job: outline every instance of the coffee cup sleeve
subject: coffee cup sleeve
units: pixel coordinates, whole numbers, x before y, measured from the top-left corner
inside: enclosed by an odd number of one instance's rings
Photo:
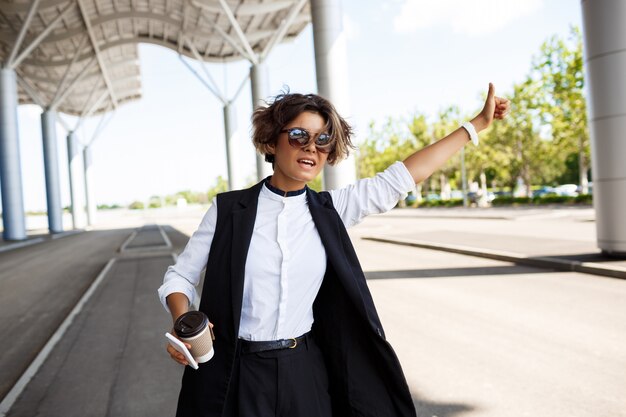
[[[171,346],[179,352],[183,354],[192,368],[197,370],[199,366],[185,345],[179,339],[172,335],[168,332],[166,332],[165,335],[169,342]]]

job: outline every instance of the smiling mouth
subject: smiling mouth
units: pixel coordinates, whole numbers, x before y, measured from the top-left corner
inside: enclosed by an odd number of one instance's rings
[[[300,164],[301,164],[312,167],[316,165],[316,164],[313,160],[304,158],[303,159],[299,159],[296,161]]]

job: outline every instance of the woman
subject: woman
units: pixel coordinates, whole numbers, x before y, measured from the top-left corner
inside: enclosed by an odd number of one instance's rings
[[[159,292],[160,299],[174,320],[190,308],[202,270],[207,267],[199,309],[210,318],[216,338],[214,358],[196,370],[186,367],[178,404],[177,416],[295,416],[299,417],[354,416],[415,416],[411,395],[397,358],[386,340],[362,271],[346,230],[370,214],[388,211],[416,184],[424,180],[471,139],[477,144],[477,133],[505,116],[509,108],[508,100],[495,97],[491,83],[484,108],[475,118],[439,141],[394,164],[374,178],[363,179],[342,189],[316,193],[305,186],[320,173],[326,163],[335,164],[345,157],[351,147],[351,128],[328,101],[316,95],[284,94],[277,97],[270,106],[255,110],[253,117],[253,143],[273,166],[274,174],[250,189],[219,194],[174,266],[169,267]],[[186,365],[184,357],[168,345],[167,350],[176,362]]]

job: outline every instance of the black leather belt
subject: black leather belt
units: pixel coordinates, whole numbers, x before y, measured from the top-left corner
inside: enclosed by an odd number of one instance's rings
[[[296,338],[283,339],[271,341],[248,341],[241,339],[239,340],[240,344],[241,354],[254,353],[276,350],[287,349],[295,349],[306,344],[306,338],[310,332]]]

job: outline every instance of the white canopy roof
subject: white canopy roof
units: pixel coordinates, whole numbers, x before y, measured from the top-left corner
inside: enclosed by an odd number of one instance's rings
[[[0,0],[0,59],[5,67],[14,68],[18,76],[18,90],[20,103],[34,103],[73,115],[86,116],[107,111],[127,101],[140,98],[141,87],[137,48],[139,42],[161,45],[193,58],[208,61],[230,61],[244,58],[252,62],[263,61],[273,46],[277,43],[297,36],[310,21],[310,8],[306,0],[15,0]]]

